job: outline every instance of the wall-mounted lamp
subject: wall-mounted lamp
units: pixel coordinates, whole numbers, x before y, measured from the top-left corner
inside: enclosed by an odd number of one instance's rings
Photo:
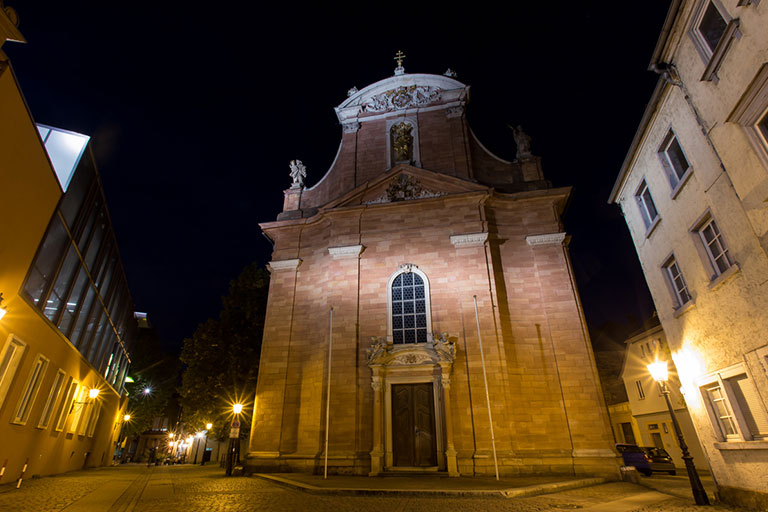
[[[2,304],[3,302],[2,292],[0,292],[0,319],[4,318],[3,317],[7,312],[7,311],[3,306]]]
[[[98,388],[91,388],[89,391],[89,395],[88,393],[89,398],[94,399],[99,395],[100,391]]]

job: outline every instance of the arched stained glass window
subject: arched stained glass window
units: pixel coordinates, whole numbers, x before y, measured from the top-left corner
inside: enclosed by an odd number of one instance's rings
[[[393,343],[423,343],[427,341],[427,306],[424,280],[417,274],[412,272],[405,272],[396,276],[391,286],[392,324],[392,335]]]

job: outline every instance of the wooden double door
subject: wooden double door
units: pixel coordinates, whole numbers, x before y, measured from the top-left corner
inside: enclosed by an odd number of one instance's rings
[[[394,466],[407,467],[432,467],[437,466],[437,456],[435,422],[435,403],[432,383],[421,383],[417,384],[393,384],[391,388],[392,404],[392,424],[393,458]]]

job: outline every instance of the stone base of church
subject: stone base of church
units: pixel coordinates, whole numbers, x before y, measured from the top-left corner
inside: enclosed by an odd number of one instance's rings
[[[250,452],[246,457],[245,463],[246,473],[295,473],[324,474],[325,458],[321,455],[297,454],[268,454],[257,452]],[[332,455],[328,457],[328,474],[335,475],[348,475],[365,476],[369,474],[371,465],[369,453],[338,455]]]
[[[539,454],[533,453],[523,456],[497,453],[499,476],[506,477],[539,475],[544,476],[561,475],[598,476],[614,480],[619,478],[620,457],[608,450],[600,450],[599,453],[590,453],[570,455],[560,454]],[[322,455],[285,454],[252,452],[247,455],[245,462],[246,473],[298,473],[323,474],[325,461]],[[371,460],[368,453],[328,456],[328,475],[345,475],[368,476],[371,470]],[[474,454],[458,454],[457,459],[459,476],[493,476],[495,472],[494,462],[492,453],[479,452]]]

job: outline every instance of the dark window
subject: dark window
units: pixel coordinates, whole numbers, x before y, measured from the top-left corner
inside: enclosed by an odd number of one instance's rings
[[[673,188],[675,188],[688,170],[690,165],[674,133],[670,132],[665,140],[660,151],[665,167],[667,170],[670,183]]]
[[[39,301],[45,297],[61,260],[61,256],[66,248],[69,238],[59,217],[55,214],[49,226],[34,262],[30,270],[24,289],[26,294],[40,307]]]
[[[727,24],[718,10],[711,1],[707,7],[699,25],[698,30],[712,53],[717,46],[725,31]]]
[[[758,130],[761,134],[764,140],[768,143],[768,110],[763,115],[762,120],[758,121],[757,126]]]
[[[53,289],[44,306],[43,311],[46,317],[55,323],[68,295],[74,276],[80,265],[80,261],[74,246],[70,244],[67,254],[59,270]]]

